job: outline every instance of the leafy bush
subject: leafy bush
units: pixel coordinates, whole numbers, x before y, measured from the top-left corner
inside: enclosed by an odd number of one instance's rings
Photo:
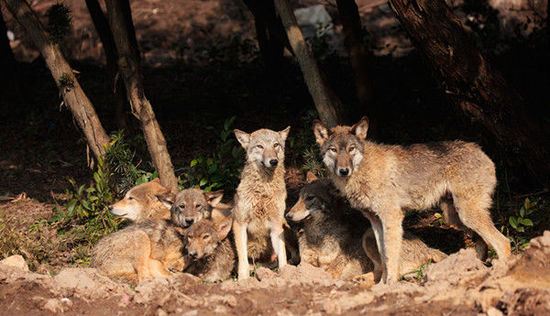
[[[532,201],[528,198],[526,198],[523,203],[523,204],[515,214],[509,216],[508,221],[509,226],[504,226],[500,229],[506,232],[510,241],[511,239],[513,249],[517,253],[527,247],[529,244],[530,239],[539,234],[533,231],[533,227],[535,224],[532,216],[534,212],[540,213],[541,207],[538,201]],[[541,216],[537,216],[540,220]]]
[[[197,187],[207,191],[223,189],[227,193],[233,192],[239,181],[239,169],[242,164],[242,156],[244,151],[240,145],[237,145],[233,136],[232,126],[236,117],[234,116],[225,121],[219,137],[218,143],[211,156],[206,156],[202,155],[190,161],[189,166],[180,177],[179,185],[183,188],[192,187]]]

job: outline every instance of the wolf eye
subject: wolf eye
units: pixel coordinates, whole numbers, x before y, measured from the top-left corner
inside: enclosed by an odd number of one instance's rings
[[[184,209],[185,208],[185,204],[181,204],[180,206],[179,204],[179,208]]]
[[[195,208],[199,208],[202,206],[200,204],[196,204],[195,207]]]
[[[312,201],[314,198],[314,196],[307,196],[306,199],[306,201]]]
[[[329,148],[330,151],[334,153],[338,152],[336,151],[338,150],[334,147]]]
[[[134,198],[130,196],[129,198],[128,196],[128,200],[133,200]]]
[[[277,148],[281,145],[279,143],[275,143],[274,146],[274,148]]]
[[[203,240],[206,240],[210,238],[210,235],[204,235],[203,238]]]
[[[357,148],[354,146],[350,146],[349,148],[349,152],[351,152],[355,150]]]

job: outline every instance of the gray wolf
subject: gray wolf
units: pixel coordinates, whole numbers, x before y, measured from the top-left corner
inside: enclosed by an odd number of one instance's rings
[[[287,194],[284,178],[285,171],[284,164],[284,145],[290,129],[290,126],[278,133],[268,129],[261,129],[249,134],[239,130],[234,130],[237,139],[246,151],[246,162],[241,175],[241,179],[234,200],[235,206],[233,212],[233,230],[238,258],[238,279],[242,280],[249,277],[249,258],[268,256],[274,251],[277,257],[279,269],[287,264],[283,227],[286,223],[284,216],[286,206],[285,202]],[[270,239],[272,248],[268,247],[268,238]],[[256,245],[255,250],[249,245]]]
[[[228,279],[235,268],[236,262],[236,252],[233,239],[230,233],[232,222],[232,218],[230,214],[229,216],[209,219],[204,218],[190,226],[185,232],[186,244],[185,248],[188,256],[191,261],[185,271],[197,276],[207,282],[213,282],[222,281]]]
[[[135,186],[126,193],[123,199],[114,204],[109,207],[111,213],[118,217],[127,219],[133,222],[138,222],[150,219],[170,219],[170,215],[169,206],[161,201],[161,196],[170,192],[170,190],[162,186],[158,178],[151,181]]]
[[[428,209],[441,200],[445,206],[447,218],[454,218],[473,231],[496,250],[499,259],[506,261],[511,256],[509,240],[496,229],[491,219],[489,211],[496,182],[494,162],[475,144],[459,141],[453,141],[401,146],[379,144],[366,140],[369,120],[364,116],[358,123],[352,126],[339,126],[329,129],[320,121],[314,121],[313,130],[325,164],[335,185],[349,201],[352,207],[361,210],[371,223],[383,263],[383,271],[382,280],[386,283],[393,283],[398,280],[403,230],[402,225],[404,209]],[[452,197],[452,203],[440,199],[448,194]]]

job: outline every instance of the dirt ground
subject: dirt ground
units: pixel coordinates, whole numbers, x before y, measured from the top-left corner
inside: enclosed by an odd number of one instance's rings
[[[277,273],[261,267],[256,272],[256,278],[238,283],[233,280],[228,280],[220,284],[205,284],[186,274],[179,274],[167,279],[155,279],[143,281],[134,288],[114,282],[97,274],[93,268],[66,268],[54,276],[28,272],[24,260],[4,259],[17,262],[7,265],[0,261],[0,315],[20,315],[37,313],[62,313],[68,315],[111,315],[116,314],[165,315],[169,314],[188,315],[205,315],[216,314],[239,315],[245,314],[254,315],[266,314],[289,315],[345,314],[350,315],[373,313],[381,315],[419,315],[477,315],[481,313],[489,315],[544,315],[550,312],[550,231],[546,231],[544,235],[533,240],[529,249],[506,265],[498,263],[491,267],[487,267],[477,259],[473,249],[463,250],[426,269],[422,278],[414,281],[402,281],[393,286],[380,285],[370,286],[352,281],[334,280],[324,271],[309,265],[287,266]]]

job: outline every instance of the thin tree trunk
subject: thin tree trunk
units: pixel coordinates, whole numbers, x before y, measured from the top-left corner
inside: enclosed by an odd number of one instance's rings
[[[16,61],[7,36],[7,30],[6,25],[1,12],[1,5],[0,8],[0,69],[3,69],[0,72],[0,89],[12,90],[10,88],[14,86],[15,80],[13,80],[16,74]]]
[[[343,123],[344,119],[343,107],[341,103],[329,87],[321,74],[316,61],[309,46],[304,39],[303,35],[297,23],[296,18],[290,6],[288,0],[275,0],[275,8],[281,19],[286,31],[288,39],[302,71],[307,86],[317,109],[320,118],[326,125],[331,127]]]
[[[174,173],[171,159],[166,146],[166,142],[155,116],[154,112],[150,103],[146,97],[143,88],[143,76],[140,63],[139,52],[129,4],[128,0],[106,0],[109,21],[119,56],[118,65],[126,87],[126,91],[134,115],[140,120],[149,151],[154,165],[159,174],[161,184],[175,192],[177,189],[177,180]]]
[[[355,0],[337,0],[337,6],[343,28],[345,43],[349,54],[350,62],[353,72],[358,100],[362,107],[370,110],[370,102],[372,98],[372,81],[367,64],[367,52],[362,39],[362,30],[360,17]],[[368,110],[371,119],[373,118]]]
[[[100,159],[104,154],[109,142],[109,138],[101,124],[93,106],[83,91],[76,78],[73,73],[72,69],[61,53],[59,46],[51,41],[48,34],[34,12],[25,0],[2,0],[8,9],[21,26],[23,27],[34,44],[39,50],[57,85],[65,103],[71,111],[79,126],[83,132],[87,140],[88,144],[96,159]]]
[[[545,185],[550,185],[550,156],[548,152],[548,136],[543,131],[539,122],[527,114],[524,101],[520,96],[487,61],[477,48],[456,17],[443,0],[390,0],[393,9],[404,28],[409,34],[418,49],[424,54],[436,77],[452,100],[465,114],[481,123],[510,153],[523,160],[528,169]]]
[[[118,68],[117,62],[118,60],[118,55],[112,33],[107,19],[98,1],[99,0],[85,0],[89,12],[96,30],[103,45],[103,49],[105,54],[109,78],[111,82],[110,86],[113,91],[114,95],[115,118],[118,128],[126,130],[128,129],[128,125],[124,111],[126,104],[126,97],[124,84],[122,79],[117,80]]]

